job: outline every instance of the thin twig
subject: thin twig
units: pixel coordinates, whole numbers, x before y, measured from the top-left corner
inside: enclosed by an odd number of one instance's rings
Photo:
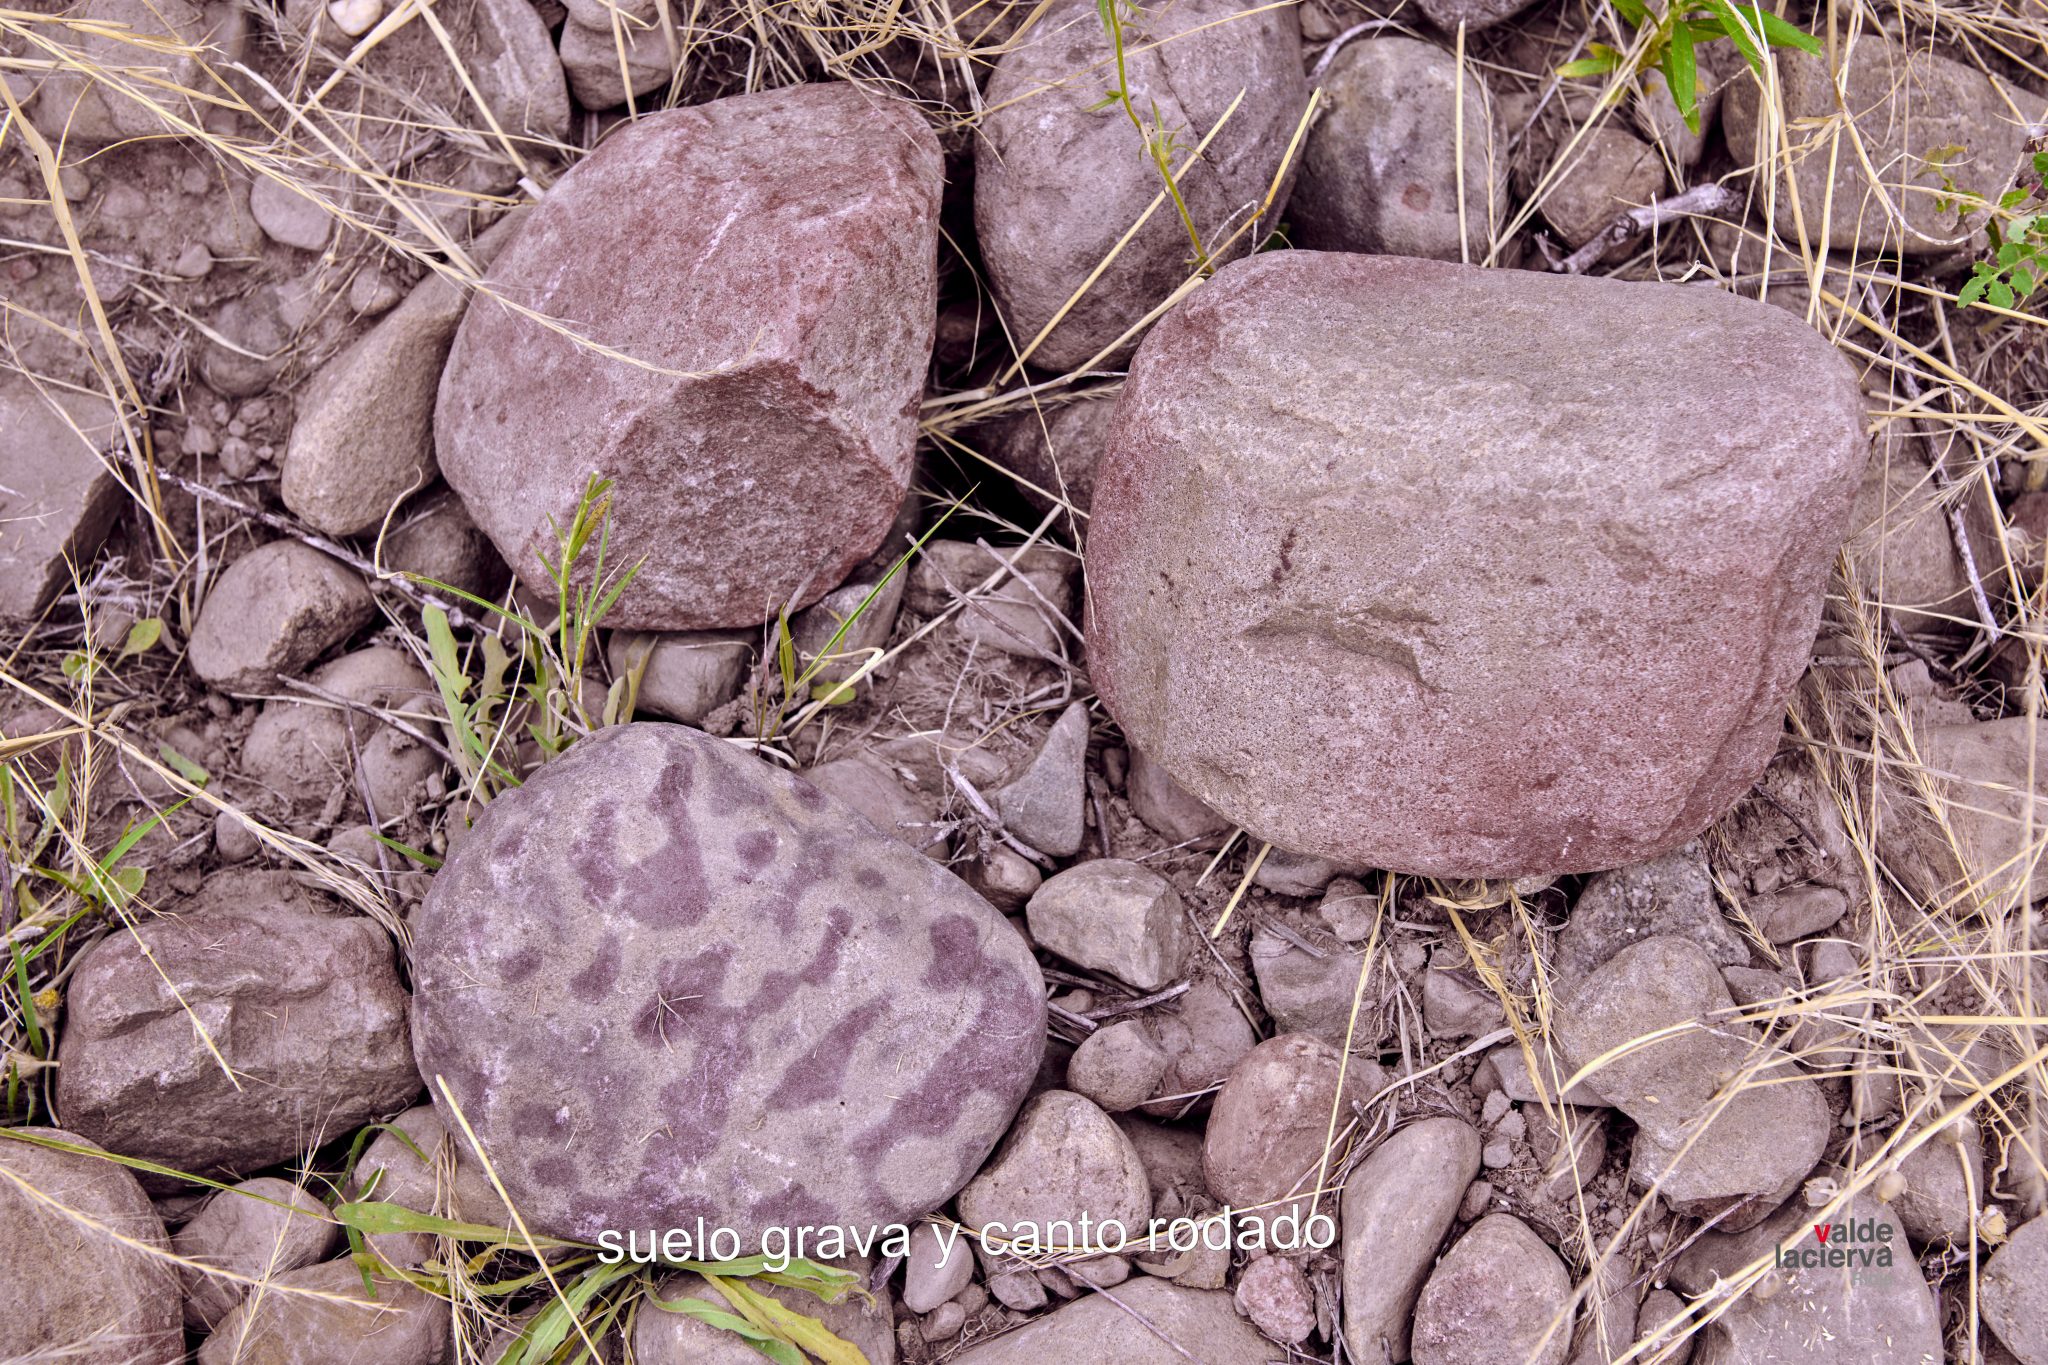
[[[1732,212],[1741,207],[1741,197],[1725,186],[1710,182],[1698,185],[1671,198],[1624,211],[1555,267],[1563,273],[1582,274],[1614,248],[1672,219],[1685,216],[1710,216]]]

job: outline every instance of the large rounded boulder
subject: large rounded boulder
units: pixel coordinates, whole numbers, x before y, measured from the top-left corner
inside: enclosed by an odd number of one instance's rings
[[[632,1229],[731,1228],[750,1246],[770,1227],[867,1228],[913,1218],[941,1205],[975,1174],[1023,1100],[1044,1051],[1044,981],[1022,936],[965,884],[803,780],[687,727],[640,722],[602,730],[493,803],[448,859],[415,917],[415,1041],[423,1075],[443,1079],[523,1216],[539,1231],[585,1240]]]
[[[821,598],[880,544],[906,492],[935,315],[937,224],[943,176],[938,141],[910,106],[839,84],[792,87],[657,113],[618,130],[552,188],[491,267],[457,334],[437,397],[435,438],[441,470],[510,565],[532,588],[553,593],[538,556],[558,560],[557,529],[569,527],[593,473],[613,479],[610,562],[641,564],[610,618],[611,625],[660,630],[752,625]]]
[[[1706,288],[1470,268],[1424,260],[1291,251],[1230,264],[1152,330],[1131,366],[1099,474],[1089,535],[1090,675],[1129,739],[1198,799],[1276,846],[1345,863],[1444,877],[1499,877],[1598,870],[1649,859],[1690,840],[1752,787],[1775,749],[1789,689],[1804,669],[1868,449],[1856,376],[1825,339],[1785,312]]]

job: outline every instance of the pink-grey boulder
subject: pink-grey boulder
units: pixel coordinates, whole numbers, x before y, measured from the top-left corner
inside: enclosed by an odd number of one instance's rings
[[[1501,877],[1599,870],[1650,858],[1690,840],[1753,785],[1775,749],[1786,696],[1805,664],[1867,450],[1862,399],[1849,365],[1791,315],[1707,288],[1489,270],[1404,258],[1283,251],[1230,265],[1152,331],[1133,362],[1098,478],[1088,556],[1091,677],[1127,736],[1195,796],[1265,841],[1342,862],[1445,877]]]
[[[685,726],[637,723],[603,729],[491,804],[439,873],[413,921],[416,1049],[423,1075],[443,1077],[520,1212],[536,1230],[584,1240],[636,1228],[730,1227],[751,1247],[768,1227],[870,1227],[913,1219],[943,1204],[975,1174],[1024,1098],[1044,1049],[1043,978],[1023,937],[964,883],[793,774]]]
[[[608,624],[657,631],[752,625],[822,597],[880,543],[906,492],[936,309],[936,243],[943,166],[937,140],[910,106],[839,84],[792,87],[653,114],[617,131],[554,186],[490,269],[458,332],[440,386],[434,430],[440,469],[505,558],[529,586],[551,594],[539,556],[556,559],[555,526],[567,527],[593,473],[615,479],[609,564],[641,563]]]
[[[1058,318],[1030,359],[1050,369],[1072,369],[1110,345],[1195,273],[1194,246],[1141,136],[1119,105],[1101,105],[1117,74],[1114,48],[1093,0],[1062,0],[1043,14],[996,65],[977,125],[974,197],[976,235],[1013,342],[1021,349]],[[1173,144],[1168,160],[1203,248],[1214,256],[1243,253],[1278,224],[1294,175],[1286,152],[1309,99],[1293,8],[1245,6],[1234,0],[1179,0],[1142,11],[1125,6],[1125,72],[1133,108]],[[1277,188],[1258,225],[1228,241]]]

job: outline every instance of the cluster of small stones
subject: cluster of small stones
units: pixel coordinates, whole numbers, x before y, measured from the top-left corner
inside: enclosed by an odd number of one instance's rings
[[[78,955],[57,1027],[56,1128],[0,1129],[0,1356],[440,1365],[456,1354],[448,1306],[401,1276],[445,1254],[427,1237],[378,1233],[374,1303],[332,1208],[356,1198],[557,1238],[710,1225],[750,1252],[780,1229],[917,1225],[894,1288],[815,1312],[871,1361],[1260,1363],[1291,1349],[1377,1365],[1600,1364],[1692,1336],[1711,1360],[1939,1361],[1943,1318],[1918,1261],[1989,1241],[1984,1138],[1970,1119],[1933,1134],[1830,1216],[1894,1255],[1880,1276],[1789,1263],[1722,1311],[1726,1282],[1808,1235],[1862,1132],[1889,1133],[1920,1099],[1897,1083],[1849,1082],[1845,1033],[1770,1013],[1858,970],[1851,930],[1870,910],[1837,809],[1779,733],[1840,549],[1935,633],[1966,607],[1968,581],[1917,454],[1870,451],[1855,374],[1795,315],[1713,289],[1460,265],[1515,192],[1493,153],[1519,128],[1549,157],[1583,109],[1520,109],[1434,38],[1357,37],[1327,63],[1324,114],[1287,158],[1309,94],[1297,12],[1190,0],[1130,20],[1129,93],[1192,144],[1230,118],[1178,184],[1186,208],[1125,235],[1159,187],[1128,126],[1065,74],[1114,59],[1093,4],[1060,0],[993,66],[967,214],[1008,334],[1041,366],[1127,369],[1126,382],[978,430],[1039,507],[1090,510],[1085,561],[1064,546],[930,539],[915,482],[919,408],[947,337],[939,261],[950,152],[908,103],[842,83],[803,85],[639,117],[467,247],[485,287],[364,285],[361,329],[301,387],[289,419],[267,397],[288,319],[270,294],[223,304],[181,452],[262,483],[313,533],[242,548],[213,571],[184,655],[210,704],[162,738],[284,824],[358,863],[408,907],[406,943],[299,875],[232,811],[164,910]],[[597,730],[480,810],[450,809],[436,681],[381,623],[380,591],[338,547],[467,591],[550,605],[538,563],[596,475],[614,480],[615,555],[641,561],[600,652],[641,718]],[[799,650],[856,656],[938,622],[946,645],[1064,685],[1007,758],[949,730],[840,746],[793,774],[728,737],[781,611]],[[0,620],[46,613],[120,519],[118,414],[97,400],[0,380]],[[682,59],[656,5],[573,0],[557,35],[521,0],[481,0],[452,23],[494,120],[530,139],[667,86]],[[1984,721],[1907,668],[1929,767],[1974,798],[1947,835],[1897,792],[1883,855],[1911,895],[1938,903],[1960,885],[2046,894],[2010,857],[2038,768],[2024,721]],[[1700,131],[1646,99],[1599,133],[1544,215],[1572,250],[1707,154],[1765,136],[1756,87],[1703,57]],[[1848,95],[1879,164],[1910,154],[1883,113],[1906,81],[1941,90],[1922,137],[2003,166],[2023,135],[1973,68],[1875,39]],[[1511,894],[1544,908],[1551,1030],[1519,1043],[1491,982],[1531,988],[1533,961],[1479,963],[1426,897],[1390,903],[1381,871],[1471,880],[1479,936],[1505,936]],[[2018,1219],[1977,1273],[1983,1324],[2020,1365],[2048,1365],[2048,1218]],[[1228,1241],[1026,1257],[993,1231],[1078,1221],[1221,1227]],[[222,6],[87,0],[84,17],[237,52],[250,40]],[[60,72],[27,93],[82,146],[115,145],[154,126]],[[630,1343],[644,1363],[758,1358],[729,1332],[648,1305]],[[260,179],[244,205],[271,251],[326,252],[338,230],[324,207]],[[377,0],[290,0],[282,18],[333,62],[384,15]],[[1235,938],[1205,942],[1226,897],[1195,874],[1234,829],[1260,850]],[[1785,58],[1786,118],[1832,117],[1840,95],[1816,61]],[[383,1123],[337,1195],[304,1178],[305,1154]],[[1420,15],[1444,35],[1505,23],[1518,4],[1425,0]],[[432,880],[391,877],[391,832],[422,835],[450,820]],[[1424,1064],[1405,1062],[1367,988],[1419,1002]],[[1855,167],[1807,157],[1784,167],[1785,193],[1856,192]],[[1242,206],[1267,198],[1303,249],[1254,252]],[[1187,275],[1187,226],[1216,248],[1212,278],[1153,322]],[[1882,248],[1869,218],[1839,216],[1831,247]],[[1632,1262],[1589,1264],[1580,1217]],[[721,1301],[710,1281],[677,1274],[658,1292]]]

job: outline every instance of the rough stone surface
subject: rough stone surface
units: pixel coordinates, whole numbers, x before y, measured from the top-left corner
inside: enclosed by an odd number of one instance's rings
[[[2002,561],[1985,512],[1982,494],[1972,488],[1948,494],[1936,483],[1927,462],[1903,449],[1904,442],[1885,440],[1866,471],[1851,518],[1852,533],[1844,549],[1854,582],[1861,595],[1879,602],[1896,617],[1900,629],[1917,634],[1954,634],[1976,619],[1968,572],[1959,553],[1949,515],[1951,506],[1959,510],[1981,572],[1990,575],[1999,572]]]
[[[250,1297],[227,1316],[199,1349],[197,1365],[442,1365],[453,1358],[453,1344],[448,1303],[396,1278],[377,1277],[375,1300],[366,1297],[360,1269],[346,1256],[275,1277],[276,1289],[314,1291],[309,1293],[272,1292]]]
[[[1732,1020],[1735,1005],[1720,973],[1704,950],[1688,939],[1661,936],[1624,949],[1562,997],[1553,1018],[1561,1049],[1575,1067],[1606,1057],[1592,1078],[1609,1101],[1638,1122],[1633,1171],[1639,1184],[1657,1178],[1664,1201],[1681,1213],[1704,1217],[1724,1214],[1718,1226],[1734,1232],[1754,1226],[1781,1203],[1818,1163],[1832,1122],[1827,1104],[1815,1083],[1804,1077],[1791,1057],[1759,1042],[1752,1027]],[[1623,1048],[1641,1037],[1669,1029],[1677,1030],[1646,1045]],[[1723,1098],[1724,1083],[1738,1088]]]
[[[902,1303],[914,1313],[929,1313],[964,1290],[971,1281],[975,1262],[971,1236],[965,1233],[942,1232],[937,1225],[921,1224],[912,1232],[909,1252],[905,1259],[905,1280]]]
[[[1119,1365],[1187,1365],[1191,1349],[1202,1365],[1265,1365],[1274,1347],[1237,1313],[1230,1294],[1184,1288],[1163,1280],[1145,1278],[1114,1290],[1123,1307],[1101,1294],[1091,1294],[1022,1327],[951,1357],[952,1365],[1078,1365],[1082,1362],[1115,1361]]]
[[[1459,1119],[1434,1116],[1406,1126],[1382,1142],[1347,1179],[1342,1193],[1344,1345],[1357,1365],[1387,1365],[1407,1359],[1410,1320],[1414,1305],[1467,1189],[1479,1172],[1481,1140],[1476,1129]]]
[[[1204,805],[1179,785],[1165,769],[1145,756],[1135,745],[1128,748],[1129,768],[1125,791],[1134,812],[1152,829],[1175,843],[1187,843],[1222,833],[1231,827],[1229,821]]]
[[[1068,1088],[1089,1099],[1112,1114],[1136,1108],[1155,1095],[1171,1061],[1144,1021],[1128,1019],[1100,1027],[1077,1047],[1067,1069]]]
[[[467,292],[443,277],[430,273],[401,303],[347,349],[325,364],[297,397],[295,421],[282,460],[279,490],[288,508],[312,526],[331,535],[353,535],[377,528],[397,501],[426,487],[435,478],[433,419],[439,375],[468,301]]]
[[[424,1103],[397,1116],[371,1142],[356,1165],[352,1198],[367,1198],[466,1223],[503,1228],[514,1227],[509,1211],[459,1133],[451,1133],[433,1105]]]
[[[1346,1064],[1340,1051],[1321,1040],[1298,1034],[1283,1034],[1262,1042],[1239,1061],[1216,1097],[1204,1138],[1203,1167],[1211,1194],[1239,1211],[1266,1205],[1264,1213],[1239,1216],[1274,1218],[1291,1208],[1304,1220],[1313,1211],[1329,1212],[1334,1199],[1315,1195],[1333,1112],[1341,1129],[1349,1105],[1369,1098],[1378,1087],[1379,1071],[1373,1062],[1354,1057]]]
[[[635,699],[635,713],[657,716],[693,725],[738,695],[754,659],[761,637],[758,631],[734,630],[664,633],[622,631],[613,631],[608,646],[608,657],[614,677],[624,677],[641,668]]]
[[[260,1281],[317,1263],[331,1253],[342,1234],[323,1203],[307,1189],[276,1177],[261,1177],[218,1192],[172,1237],[172,1251],[182,1258]],[[179,1267],[184,1293],[184,1321],[189,1330],[210,1331],[250,1293],[247,1285],[187,1267]]]
[[[1746,908],[1769,942],[1782,945],[1827,929],[1838,923],[1848,908],[1848,897],[1841,889],[1828,886],[1803,886],[1788,889],[1757,898]]]
[[[2041,1216],[2021,1225],[1984,1267],[1978,1289],[1980,1311],[1984,1322],[2024,1365],[2040,1365],[2048,1360],[2048,1216]]]
[[[176,94],[176,89],[203,90],[207,78],[201,75],[201,51],[216,44],[228,44],[238,22],[229,6],[204,6],[195,0],[85,0],[65,15],[77,27],[45,38],[74,48],[80,69],[57,69],[40,83],[36,107],[39,125],[72,147],[92,147],[125,138],[164,134],[168,130],[164,115],[153,104],[196,122],[202,116],[190,101]],[[137,41],[148,42],[149,80],[128,80],[129,92],[117,93],[84,73],[89,65],[121,70],[139,65]]]
[[[841,681],[861,671],[890,640],[907,588],[909,573],[903,559],[915,543],[924,504],[915,491],[905,498],[887,535],[874,553],[853,569],[839,586],[791,618],[790,636],[806,666],[815,666],[819,680]]]
[[[1072,554],[1046,546],[985,548],[972,542],[928,540],[912,571],[906,600],[913,609],[929,617],[963,597],[970,598],[954,617],[962,638],[983,648],[1027,658],[1062,657],[1062,627],[1056,614],[1072,619],[1076,562]],[[976,592],[980,584],[998,572],[1005,575],[993,588]]]
[[[1412,1331],[1414,1365],[1563,1365],[1571,1338],[1571,1315],[1567,1310],[1572,1277],[1554,1251],[1519,1218],[1496,1213],[1481,1220],[1460,1237],[1431,1274],[1418,1297]]]
[[[1314,1294],[1299,1265],[1285,1256],[1269,1255],[1251,1263],[1242,1272],[1234,1295],[1238,1308],[1269,1338],[1284,1345],[1297,1345],[1306,1341],[1318,1326]]]
[[[1894,1248],[1890,1265],[1847,1268],[1778,1267],[1779,1291],[1766,1297],[1753,1292],[1740,1295],[1700,1334],[1695,1359],[1703,1365],[1840,1365],[1868,1361],[1880,1365],[1936,1365],[1944,1359],[1940,1311],[1906,1243],[1903,1230],[1885,1205],[1858,1197],[1827,1220],[1837,1229],[1867,1222],[1890,1230],[1888,1244],[1830,1233],[1829,1245],[1863,1249]],[[1817,1250],[1817,1211],[1796,1201],[1762,1224],[1743,1232],[1707,1231],[1678,1259],[1669,1275],[1674,1287],[1696,1297],[1777,1249]],[[1978,1289],[1986,1320],[1995,1322],[1987,1293],[1994,1259]]]
[[[1045,1022],[1042,978],[1023,939],[966,886],[800,779],[684,726],[637,724],[605,728],[490,805],[438,875],[414,919],[415,1041],[424,1073],[444,1075],[519,1208],[536,1230],[590,1240],[603,1228],[686,1226],[699,1216],[755,1240],[764,1226],[885,1224],[927,1213],[965,1184],[1007,1126],[1039,1065]]]
[[[6,1284],[7,1311],[0,1314],[0,1354],[10,1359],[60,1360],[85,1365],[157,1365],[182,1358],[178,1273],[169,1263],[113,1241],[115,1234],[158,1252],[170,1249],[161,1220],[133,1175],[125,1168],[93,1156],[51,1149],[26,1139],[42,1139],[88,1148],[94,1145],[79,1135],[51,1128],[28,1127],[0,1137],[0,1280]],[[107,1232],[89,1230],[64,1212],[29,1196],[24,1185],[76,1215],[99,1223]]]
[[[990,795],[990,801],[1010,835],[1038,851],[1057,858],[1069,858],[1080,852],[1085,835],[1086,763],[1090,726],[1087,704],[1076,701],[1068,705],[1051,728],[1042,746],[1015,780]]]
[[[536,550],[553,548],[549,517],[566,526],[594,470],[616,479],[612,528],[614,563],[646,557],[610,619],[615,626],[663,630],[756,625],[784,606],[815,602],[878,546],[905,494],[935,311],[940,152],[923,119],[907,106],[836,83],[739,96],[651,115],[612,136],[557,183],[485,275],[486,290],[573,328],[639,363],[601,354],[505,305],[481,301],[465,315],[442,379],[434,432],[442,471],[516,572],[533,574]]]
[[[1591,878],[1573,906],[1559,937],[1555,970],[1561,980],[1575,980],[1603,964],[1624,948],[1653,936],[1681,937],[1698,944],[1718,966],[1747,966],[1750,954],[1747,945],[1722,913],[1707,865],[1697,848],[1689,848]]]
[[[1287,213],[1302,248],[1456,260],[1484,256],[1490,224],[1501,215],[1505,158],[1498,153],[1500,133],[1484,81],[1473,67],[1461,77],[1455,56],[1436,45],[1400,36],[1352,42],[1340,51],[1322,81],[1325,110],[1305,141],[1301,174]],[[1457,128],[1460,85],[1463,89],[1464,205],[1460,215]]]
[[[390,571],[410,573],[492,599],[504,588],[509,571],[492,544],[474,522],[460,499],[445,489],[416,504],[408,504],[408,514],[395,525],[384,541],[382,562]]]
[[[1542,200],[1542,214],[1569,247],[1581,247],[1626,210],[1645,206],[1662,193],[1666,184],[1666,170],[1657,149],[1610,121],[1590,131],[1569,154],[1570,160],[1554,177]],[[1608,254],[1624,254],[1627,248],[1616,248]]]
[[[1290,939],[1260,924],[1247,945],[1261,1001],[1279,1031],[1313,1034],[1336,1046],[1345,1046],[1364,955],[1355,951],[1325,951],[1320,955],[1306,951]]]
[[[1947,1141],[1943,1135],[1928,1141],[1901,1160],[1898,1168],[1906,1186],[1891,1206],[1909,1237],[1921,1247],[1943,1242],[1966,1244],[1976,1210],[1988,1201],[1982,1135],[1973,1121],[1963,1120],[1960,1141]]]
[[[1121,1127],[1095,1104],[1072,1092],[1053,1090],[1034,1096],[1024,1107],[1000,1148],[982,1171],[960,1191],[957,1205],[961,1221],[972,1229],[985,1229],[997,1222],[1012,1230],[1025,1223],[1042,1230],[1059,1221],[1073,1226],[1085,1213],[1096,1228],[1114,1220],[1133,1238],[1141,1237],[1152,1212],[1151,1192],[1142,1160]]]
[[[356,574],[342,563],[295,540],[281,538],[240,556],[218,577],[202,605],[189,646],[188,659],[198,676],[214,687],[232,691],[269,691],[278,688],[277,674],[293,675],[367,624],[375,610],[370,594]]]
[[[1425,1027],[1432,1036],[1446,1038],[1469,1037],[1499,1026],[1505,1018],[1499,998],[1482,985],[1468,979],[1469,974],[1447,968],[1433,967],[1423,973],[1421,992]]]
[[[1104,83],[1093,75],[1115,60],[1109,38],[1093,4],[1067,0],[1043,15],[1019,45],[1001,57],[987,88],[975,146],[975,225],[991,283],[1020,348],[1041,333],[1160,194],[1161,181],[1129,120],[1097,107]],[[1297,19],[1292,9],[1242,10],[1228,0],[1188,0],[1136,15],[1125,27],[1128,88],[1133,104],[1177,138],[1177,168],[1242,91],[1244,99],[1198,159],[1179,175],[1180,191],[1206,247],[1230,235],[1247,203],[1264,200],[1307,102]],[[1192,244],[1170,202],[1153,213],[1030,358],[1053,371],[1074,368],[1114,341],[1190,276]],[[1290,172],[1265,226],[1270,227],[1285,208]],[[1254,234],[1244,234],[1234,250],[1248,249]]]
[[[1750,788],[1776,748],[1786,693],[1806,664],[1825,585],[1867,449],[1854,376],[1820,336],[1780,311],[1709,291],[1376,257],[1283,251],[1231,264],[1152,331],[1133,364],[1118,410],[1089,538],[1091,678],[1126,734],[1205,803],[1277,846],[1398,871],[1470,878],[1597,870],[1651,858],[1689,840]],[[1524,532],[1503,541],[1503,517]]]
[[[334,219],[323,206],[299,191],[267,176],[258,175],[250,185],[250,215],[272,241],[302,250],[316,252],[324,250],[334,231]]]
[[[126,497],[100,453],[114,449],[122,435],[113,406],[97,396],[37,388],[17,375],[0,380],[0,519],[0,620],[32,618],[71,583],[72,563],[84,574]]]
[[[1105,972],[1144,992],[1159,989],[1173,982],[1181,971],[1189,947],[1181,900],[1169,881],[1147,868],[1124,859],[1094,859],[1050,877],[1030,899],[1026,912],[1032,938],[1040,947],[1084,967]]]
[[[1576,1070],[1565,1058],[1546,1046],[1534,1051],[1538,1070],[1532,1074],[1529,1057],[1518,1043],[1509,1042],[1488,1053],[1485,1064],[1490,1066],[1502,1092],[1512,1101],[1522,1103],[1550,1103],[1563,1102],[1581,1106],[1599,1106],[1607,1103],[1591,1079],[1580,1080],[1558,1092],[1556,1087],[1571,1078]]]
[[[1512,16],[1528,6],[1530,0],[1419,0],[1418,8],[1429,21],[1445,33],[1454,33],[1461,24],[1470,32],[1475,32]]]
[[[921,851],[932,851],[943,857],[944,837],[931,827],[937,811],[912,788],[900,780],[892,767],[873,750],[864,750],[848,757],[835,759],[806,770],[804,776],[812,784],[860,814],[877,829]]]
[[[2048,894],[2048,862],[2030,856],[2028,826],[2039,827],[2048,804],[2048,730],[2037,730],[2030,754],[2030,722],[2022,716],[1985,722],[1925,726],[1917,737],[1918,754],[1946,818],[1939,823],[1921,807],[1918,786],[1880,784],[1877,835],[1885,866],[1923,903],[1933,905],[2007,904],[2022,892],[2029,902]]]
[[[648,26],[622,22],[615,34],[608,19],[593,25],[572,20],[563,27],[558,51],[571,93],[585,109],[604,110],[626,103],[628,94],[640,101],[668,85],[680,61],[680,33],[671,33],[658,23]],[[626,77],[620,75],[620,48],[624,46]]]
[[[1957,228],[1955,214],[1938,210],[1943,168],[1962,186],[2001,186],[2019,169],[2028,131],[1987,76],[1965,63],[1916,48],[1909,52],[1876,35],[1855,44],[1844,91],[1839,95],[1825,59],[1787,48],[1775,55],[1785,123],[1836,116],[1844,106],[1853,114],[1861,155],[1838,155],[1849,144],[1833,137],[1794,137],[1790,171],[1780,170],[1780,203],[1797,193],[1810,223],[1818,223],[1821,206],[1832,198],[1826,245],[1836,249],[1895,250],[1911,255],[1940,254],[1968,244],[1971,235]],[[1761,87],[1754,81],[1738,78],[1729,89],[1723,115],[1728,144],[1740,164],[1778,159],[1775,146],[1759,157]],[[1938,148],[1964,148],[1938,166],[1928,159]],[[1885,186],[1872,187],[1863,168],[1866,163],[1879,169]]]
[[[678,1312],[664,1312],[650,1302],[636,1317],[631,1340],[635,1365],[757,1365],[764,1358],[735,1334],[718,1329]],[[759,1283],[753,1286],[796,1311],[819,1319],[828,1329],[860,1350],[870,1365],[895,1365],[897,1356],[888,1292],[877,1292],[873,1303],[851,1292],[839,1304],[827,1304],[802,1289]],[[671,1275],[657,1287],[656,1297],[671,1302],[681,1298],[698,1298],[718,1308],[730,1308],[727,1298],[698,1275]],[[866,1282],[866,1263],[855,1261],[845,1265]]]
[[[408,1045],[405,996],[390,939],[374,921],[335,911],[283,873],[231,871],[217,874],[172,913],[100,940],[82,958],[69,987],[57,1078],[58,1108],[74,1128],[110,1150],[201,1176],[252,1169],[311,1150],[327,1139],[402,1107],[421,1088]],[[194,1034],[194,1015],[207,1030],[220,1059]]]
[[[1223,1081],[1257,1041],[1251,1025],[1230,992],[1212,980],[1200,979],[1172,1005],[1151,1015],[1154,1032],[1171,1060],[1162,1087],[1166,1094],[1183,1096],[1205,1091]],[[1145,1106],[1147,1112],[1159,1117],[1175,1116],[1186,1112],[1186,1099],[1170,1099]]]
[[[324,802],[337,785],[355,793],[359,757],[361,778],[380,821],[403,815],[417,807],[419,785],[442,767],[440,756],[396,728],[309,696],[286,693],[265,705],[244,742],[240,763],[245,774],[279,794],[314,804]],[[425,734],[436,732],[431,716],[439,711],[438,693],[430,677],[405,652],[379,644],[344,656],[315,671],[309,681],[323,690],[362,704],[415,718],[412,723]]]
[[[1054,507],[1056,497],[1083,514],[1091,507],[1095,477],[1115,406],[1114,392],[1106,395],[1091,394],[1070,402],[1021,411],[991,424],[991,454],[1024,481],[1017,486],[1028,501],[1042,512]]]

